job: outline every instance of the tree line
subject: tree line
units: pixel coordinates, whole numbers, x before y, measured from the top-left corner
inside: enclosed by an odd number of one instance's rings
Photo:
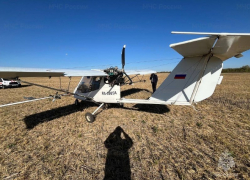
[[[223,68],[222,73],[227,73],[242,72],[250,72],[250,66],[248,65],[244,65],[246,66],[243,66],[239,68],[230,68],[224,69]]]
[[[242,72],[250,72],[250,66],[248,65],[244,65],[246,66],[243,66],[239,68],[230,68],[224,69],[223,68],[222,73],[227,73]],[[159,73],[171,73],[171,71],[159,71],[161,72],[156,72]]]

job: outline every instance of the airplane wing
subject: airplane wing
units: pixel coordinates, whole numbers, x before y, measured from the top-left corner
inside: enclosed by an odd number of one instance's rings
[[[171,44],[170,47],[177,51],[180,54],[185,58],[192,57],[198,57],[209,53],[211,48],[213,47],[212,54],[213,52],[213,56],[217,57],[223,61],[224,61],[232,57],[242,57],[241,53],[250,49],[250,33],[205,33],[185,32],[173,32],[171,33],[182,34],[191,34],[204,35],[208,35],[208,37],[204,37],[195,39],[189,41],[185,41],[180,43]],[[217,39],[218,36],[218,41]]]
[[[150,70],[126,70],[126,73],[129,75],[136,75],[137,74],[142,75],[156,73],[156,71]]]
[[[12,79],[10,78],[25,77],[51,77],[70,76],[105,76],[107,75],[103,72],[99,72],[91,70],[78,70],[60,69],[50,69],[32,68],[24,68],[6,67],[0,67],[0,77],[3,78]]]
[[[62,71],[55,71],[48,69],[29,68],[25,68],[9,67],[0,67],[0,77],[3,78],[8,78],[25,77],[55,77],[64,76],[64,72]]]
[[[70,76],[107,76],[107,74],[102,71],[90,70],[80,70],[60,69],[50,69],[30,68],[25,68],[5,67],[0,67],[0,77],[8,79],[22,77],[51,77]],[[155,71],[149,70],[128,70],[127,73],[128,75],[137,74],[142,74],[140,75],[146,74],[155,73]]]

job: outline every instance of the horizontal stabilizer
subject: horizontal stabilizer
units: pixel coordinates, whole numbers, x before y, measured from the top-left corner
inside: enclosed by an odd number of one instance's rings
[[[202,32],[183,32],[173,31],[170,33],[175,34],[182,34],[197,35],[208,35],[223,36],[250,36],[250,33],[218,33]]]
[[[170,45],[170,47],[177,51],[180,54],[185,58],[190,57],[194,57],[201,56],[207,54],[212,50],[212,52],[213,56],[217,57],[223,61],[224,61],[232,57],[238,57],[238,58],[242,56],[241,53],[250,49],[250,33],[205,33],[183,32],[173,32],[171,33],[186,34],[187,34],[210,35],[207,37],[199,38],[191,40],[173,44]],[[217,37],[219,39],[216,41]]]

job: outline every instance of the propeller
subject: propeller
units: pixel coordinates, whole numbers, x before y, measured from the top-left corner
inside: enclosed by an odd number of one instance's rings
[[[124,45],[122,51],[121,55],[122,69],[124,73],[125,59],[125,51],[126,45]]]
[[[121,55],[122,67],[122,71],[126,76],[129,80],[131,82],[128,84],[132,84],[132,80],[131,79],[126,73],[124,69],[125,63],[125,51],[126,45],[124,45],[122,51]]]
[[[110,85],[112,83],[114,86],[114,83],[121,84],[119,83],[124,83],[124,79],[123,77],[124,73],[125,75],[129,80],[130,81],[129,84],[132,84],[132,80],[131,79],[126,73],[124,69],[125,63],[125,51],[126,45],[124,45],[121,53],[121,57],[122,69],[118,69],[117,67],[111,67],[103,70],[107,75],[108,73],[108,79]]]

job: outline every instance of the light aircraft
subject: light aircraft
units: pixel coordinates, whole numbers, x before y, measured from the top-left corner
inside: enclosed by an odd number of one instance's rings
[[[61,89],[57,89],[27,82],[20,80],[22,82],[30,84],[37,85],[42,87],[64,92],[74,95],[76,105],[80,102],[77,100],[87,101],[91,101],[99,104],[99,107],[92,113],[86,113],[85,115],[87,122],[94,122],[96,112],[107,103],[115,103],[122,104],[126,103],[147,104],[176,105],[192,105],[209,97],[213,94],[217,84],[220,84],[223,78],[221,73],[224,61],[232,57],[238,58],[244,56],[240,53],[250,49],[250,33],[214,33],[192,32],[173,32],[171,33],[180,34],[205,35],[204,37],[169,45],[173,49],[184,57],[148,100],[140,99],[131,99],[121,98],[120,89],[121,85],[134,83],[129,75],[141,75],[155,73],[155,71],[148,70],[134,71],[124,71],[125,61],[125,46],[123,47],[121,56],[122,62],[122,69],[118,69],[117,67],[112,67],[102,70],[51,70],[41,69],[19,68],[12,68],[0,67],[0,77],[5,78],[19,79],[21,77],[41,77],[82,76],[80,81],[73,93]],[[31,98],[26,101],[1,105],[0,106],[1,107],[28,102],[39,100],[45,98],[35,99]],[[60,98],[60,95],[56,94],[53,98]],[[52,97],[44,97],[48,98]]]

